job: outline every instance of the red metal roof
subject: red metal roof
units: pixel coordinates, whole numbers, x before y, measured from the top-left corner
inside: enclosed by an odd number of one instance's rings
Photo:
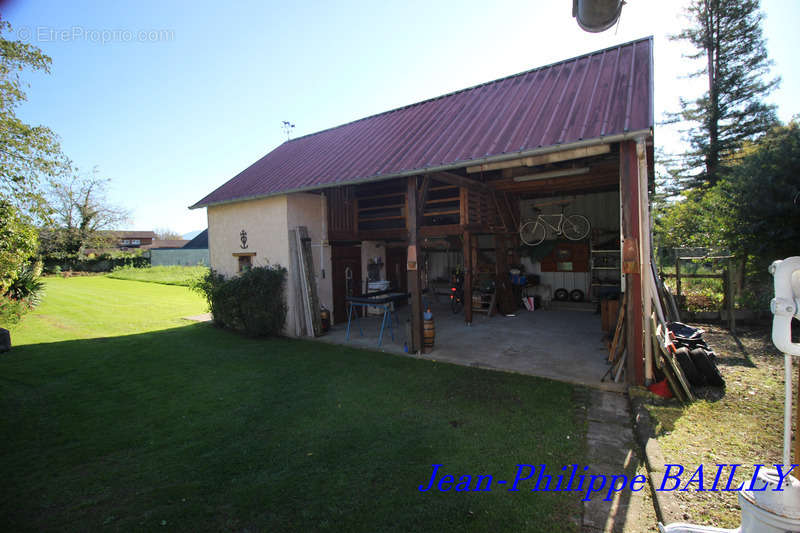
[[[548,147],[651,129],[653,124],[652,36],[511,76],[386,112],[285,142],[195,204],[192,208],[284,193],[411,174],[435,169],[456,168],[498,156],[521,154]]]

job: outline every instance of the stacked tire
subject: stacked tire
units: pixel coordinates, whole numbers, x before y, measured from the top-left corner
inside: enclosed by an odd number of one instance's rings
[[[673,334],[676,347],[676,359],[691,385],[697,387],[704,386],[725,387],[725,382],[716,365],[716,355],[702,338],[703,331],[680,323],[672,323],[667,326]]]

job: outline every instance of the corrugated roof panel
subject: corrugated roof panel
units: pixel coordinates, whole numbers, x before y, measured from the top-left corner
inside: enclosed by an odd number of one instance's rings
[[[652,38],[646,38],[493,81],[285,142],[198,202],[194,207],[391,176],[420,172],[433,167],[456,167],[504,154],[522,153],[540,148],[653,128],[652,75]]]

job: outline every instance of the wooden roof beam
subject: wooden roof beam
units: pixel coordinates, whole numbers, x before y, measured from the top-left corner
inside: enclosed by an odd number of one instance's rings
[[[494,190],[485,183],[473,179],[467,178],[451,172],[446,172],[442,171],[431,174],[432,178],[438,181],[452,185],[453,185],[479,191],[490,192]]]
[[[601,155],[610,153],[611,149],[610,143],[591,146],[581,147],[558,152],[553,152],[541,155],[515,159],[493,163],[486,163],[481,165],[471,166],[466,168],[467,173],[484,172],[503,169],[524,166],[530,167]]]

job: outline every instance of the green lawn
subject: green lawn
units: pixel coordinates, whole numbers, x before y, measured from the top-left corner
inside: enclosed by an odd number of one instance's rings
[[[249,339],[202,324],[189,324],[178,317],[204,312],[201,300],[186,288],[94,277],[65,279],[49,278],[44,304],[12,332],[15,349],[0,356],[0,416],[2,495],[0,510],[5,530],[226,530],[487,531],[577,531],[581,510],[578,493],[510,492],[495,484],[492,492],[419,492],[416,487],[428,481],[432,464],[443,463],[450,474],[493,474],[496,479],[512,480],[518,463],[547,464],[551,471],[570,463],[585,464],[581,394],[568,385],[523,376],[473,369],[307,341]]]
[[[136,268],[137,267],[125,267],[116,269],[107,276],[114,279],[151,282],[172,285],[189,286],[192,281],[205,274],[209,269],[204,266],[183,266],[176,265],[172,266],[160,266]]]

